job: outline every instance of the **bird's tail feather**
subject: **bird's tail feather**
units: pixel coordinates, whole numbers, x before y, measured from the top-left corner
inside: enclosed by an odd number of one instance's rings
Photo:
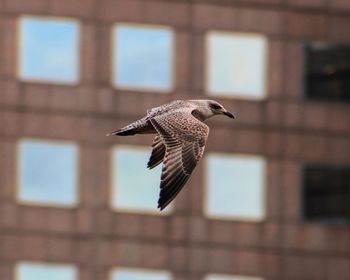
[[[137,134],[148,133],[153,133],[154,129],[153,128],[147,121],[147,117],[145,117],[132,123],[120,129],[113,132],[107,134],[107,136],[116,135],[121,136],[125,136]]]
[[[127,127],[122,128],[118,130],[107,134],[106,136],[118,135],[119,136],[126,136],[133,135],[137,133],[137,129],[134,128],[136,127],[125,126]]]

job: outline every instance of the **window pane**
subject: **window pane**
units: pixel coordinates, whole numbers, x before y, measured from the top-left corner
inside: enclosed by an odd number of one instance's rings
[[[264,218],[265,212],[264,206],[265,182],[265,162],[261,157],[247,156],[230,156],[226,155],[210,154],[207,158],[207,182],[206,211],[209,216],[218,217],[227,217],[252,220],[260,220]]]
[[[76,21],[70,20],[42,18],[38,17],[22,17],[19,23],[20,33],[19,56],[19,72],[20,78],[27,80],[42,80],[50,82],[76,83],[78,80],[79,56],[78,46],[79,36],[79,25]]]
[[[266,37],[259,35],[212,32],[207,35],[208,48],[207,85],[207,91],[211,94],[215,95],[234,96],[239,96],[245,98],[260,99],[265,96],[265,81],[267,44]]]
[[[162,271],[143,269],[115,269],[112,274],[112,280],[170,280],[171,278],[170,273],[166,272],[167,271]]]
[[[306,98],[313,100],[318,100],[337,101],[350,102],[350,45],[345,45],[329,43],[314,43],[305,43],[305,76]]]
[[[52,264],[44,263],[26,262],[22,262],[17,265],[17,275],[16,279],[19,280],[49,280],[47,279],[54,280],[74,280],[78,279],[77,275],[77,271],[75,267],[71,265],[66,265]]]
[[[141,89],[153,89],[161,91],[169,91],[172,87],[172,64],[173,32],[168,28],[155,28],[140,26],[117,25],[114,29],[114,83],[118,87]]]
[[[350,223],[350,167],[342,166],[313,165],[309,164],[304,166],[303,179],[303,216],[305,220],[312,221],[339,223]]]
[[[118,147],[113,150],[113,191],[112,204],[116,209],[132,211],[149,212],[149,211],[160,214],[167,211],[166,210],[161,212],[157,209],[157,203],[159,195],[159,190],[161,169],[161,165],[151,170],[147,169],[147,164],[151,151],[145,148],[125,147]]]
[[[212,274],[205,277],[205,280],[263,280],[263,278],[255,277],[246,276],[228,275]]]
[[[23,202],[45,204],[52,204],[66,206],[75,204],[77,200],[77,147],[73,144],[62,144],[40,141],[24,140],[19,143],[19,187],[17,195],[19,200]]]

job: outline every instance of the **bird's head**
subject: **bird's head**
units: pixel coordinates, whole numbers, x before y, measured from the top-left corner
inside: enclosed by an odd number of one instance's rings
[[[224,115],[233,119],[235,119],[234,118],[233,114],[228,111],[219,103],[213,100],[190,100],[193,102],[197,105],[198,110],[204,119],[207,119],[215,115]]]

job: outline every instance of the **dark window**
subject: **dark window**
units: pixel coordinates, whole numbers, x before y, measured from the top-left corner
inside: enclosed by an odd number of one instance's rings
[[[350,102],[350,45],[346,45],[325,43],[307,43],[305,46],[305,94],[307,99],[314,100],[339,101],[346,102]]]
[[[309,165],[305,165],[303,172],[303,187],[302,191],[303,199],[303,218],[309,221],[313,221],[341,223],[350,223],[350,167],[321,166]]]

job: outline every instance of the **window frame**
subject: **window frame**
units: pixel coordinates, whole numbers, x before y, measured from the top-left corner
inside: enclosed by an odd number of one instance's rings
[[[221,98],[226,99],[234,99],[246,101],[263,101],[267,99],[269,94],[268,90],[269,76],[269,39],[266,35],[262,33],[231,31],[217,30],[213,29],[206,32],[204,36],[204,61],[203,66],[204,75],[203,73],[204,81],[204,91],[206,96]],[[261,96],[248,96],[244,93],[240,92],[232,92],[228,93],[218,92],[214,92],[210,91],[209,87],[210,83],[210,36],[214,34],[227,36],[228,35],[234,36],[253,37],[259,37],[263,38],[266,46],[263,51],[263,66],[262,64],[263,72],[262,70],[263,78],[262,76],[263,86]]]
[[[305,190],[305,182],[306,168],[311,167],[332,169],[343,168],[348,165],[340,165],[331,163],[315,162],[303,162],[299,167],[299,173],[298,171],[299,179],[299,185],[297,194],[299,198],[299,219],[304,223],[310,224],[329,225],[350,225],[350,219],[346,220],[347,219],[341,219],[319,218],[315,217],[311,218],[306,217],[305,213],[306,209],[305,205],[306,203],[306,197],[304,196]],[[350,164],[349,167],[350,170]]]
[[[19,81],[27,83],[31,83],[48,85],[71,86],[77,86],[81,84],[82,68],[82,55],[81,57],[82,49],[82,25],[80,20],[75,18],[69,17],[52,16],[44,15],[27,14],[23,14],[19,16],[18,15],[16,27],[17,31],[17,35],[16,58],[16,77]],[[77,31],[76,46],[74,46],[76,53],[76,77],[71,81],[55,80],[57,79],[44,77],[42,78],[33,78],[23,77],[21,72],[21,68],[23,64],[22,51],[22,39],[23,31],[21,27],[21,22],[27,19],[31,20],[35,19],[39,20],[52,22],[59,21],[64,21],[69,22],[76,25]]]
[[[226,274],[208,273],[204,278],[204,280],[212,280],[211,277],[218,277],[219,279],[220,280],[237,280],[236,277],[239,280],[243,279],[246,280],[264,280],[264,278],[259,276],[242,275],[230,274]]]
[[[350,105],[350,100],[344,100],[337,98],[332,98],[332,95],[330,96],[331,98],[326,98],[323,96],[310,96],[310,86],[308,78],[311,62],[308,58],[313,50],[312,49],[316,44],[325,45],[331,45],[339,47],[345,47],[349,48],[350,53],[350,43],[341,42],[327,41],[320,41],[314,40],[316,41],[306,41],[302,43],[301,50],[301,58],[302,60],[300,72],[301,78],[300,76],[301,86],[301,97],[304,102],[317,103],[341,104]]]
[[[203,203],[202,207],[203,211],[205,217],[209,219],[213,219],[225,221],[229,221],[248,222],[257,223],[266,221],[267,217],[267,201],[268,173],[267,175],[268,167],[268,159],[262,155],[257,155],[237,153],[211,152],[209,152],[205,157],[204,170],[205,174],[203,177],[204,181],[203,186]],[[255,158],[263,161],[263,178],[261,186],[262,188],[261,205],[262,211],[261,218],[251,217],[244,217],[236,215],[228,214],[230,215],[216,214],[212,214],[208,212],[209,195],[208,194],[210,186],[209,185],[209,155],[219,156],[225,158],[237,158],[235,157],[251,159]]]
[[[138,209],[127,207],[129,208],[121,208],[114,204],[113,201],[118,192],[118,186],[114,185],[117,174],[114,174],[115,167],[114,164],[114,155],[115,151],[125,149],[130,150],[145,151],[149,150],[149,156],[151,155],[151,151],[150,147],[142,145],[117,144],[112,146],[111,147],[109,152],[110,156],[109,165],[110,174],[109,179],[110,190],[109,205],[112,211],[117,213],[138,214],[142,215],[142,214],[146,215],[163,216],[168,216],[174,213],[174,201],[163,210],[161,212],[157,206],[157,200],[154,201],[154,210],[150,209]],[[144,167],[144,168],[150,172],[155,171],[147,169],[147,162]],[[160,191],[158,184],[157,186],[158,190]],[[159,181],[160,183],[160,176]]]
[[[19,276],[20,272],[20,266],[24,264],[25,265],[43,266],[47,266],[51,268],[56,268],[54,267],[61,268],[66,267],[72,269],[75,277],[72,278],[75,280],[79,279],[80,275],[78,266],[72,263],[60,262],[52,262],[32,260],[20,260],[15,263],[14,268],[14,279],[19,280],[21,280]]]
[[[113,280],[114,276],[114,272],[115,273],[118,271],[125,271],[129,272],[130,270],[131,274],[133,272],[139,272],[148,273],[146,272],[155,273],[164,273],[164,275],[166,274],[168,278],[168,280],[172,280],[173,278],[173,276],[170,270],[160,269],[156,269],[140,267],[132,267],[118,266],[114,266],[116,267],[112,267],[109,274],[110,274],[109,279],[112,280]]]
[[[16,155],[15,188],[15,200],[18,204],[28,206],[45,207],[65,209],[74,209],[79,207],[81,199],[80,194],[81,171],[80,168],[81,152],[78,143],[73,141],[63,140],[56,140],[40,138],[33,138],[25,137],[23,138],[19,138],[16,143]],[[25,143],[27,141],[46,144],[71,145],[75,148],[76,154],[76,159],[75,168],[76,172],[75,185],[75,199],[73,203],[69,203],[65,202],[64,203],[58,202],[45,202],[35,201],[21,200],[19,196],[20,190],[21,176],[20,172],[21,158],[20,147],[21,143]]]
[[[144,23],[128,22],[116,22],[112,25],[110,33],[111,44],[110,58],[111,56],[110,73],[110,78],[112,89],[132,92],[145,93],[168,94],[173,92],[176,88],[176,45],[177,42],[176,37],[176,30],[171,27],[172,26],[153,24]],[[117,81],[114,78],[118,76],[117,66],[115,62],[118,58],[117,56],[118,44],[117,39],[114,35],[115,30],[119,27],[122,27],[150,29],[169,31],[171,35],[170,54],[170,83],[169,87],[165,89],[161,89],[157,87],[131,86],[127,86],[119,85]]]

